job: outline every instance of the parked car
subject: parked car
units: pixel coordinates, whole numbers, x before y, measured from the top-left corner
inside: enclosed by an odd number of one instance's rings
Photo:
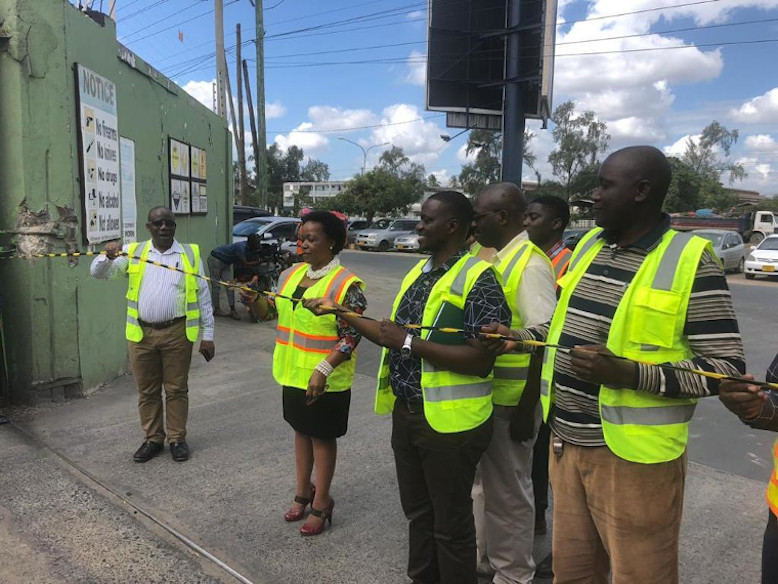
[[[418,234],[414,234],[409,235],[405,235],[397,237],[394,242],[394,250],[402,252],[418,252],[420,248]]]
[[[378,223],[372,227],[361,231],[356,238],[356,245],[361,249],[376,249],[380,251],[390,251],[396,238],[403,235],[409,235],[415,233],[415,228],[418,223],[417,219],[396,219],[394,220],[386,220],[386,223]]]
[[[236,205],[233,208],[233,226],[248,219],[256,217],[265,217],[272,216],[272,213],[266,210],[256,207]]]
[[[754,279],[756,275],[761,275],[774,276],[778,275],[778,235],[773,235],[767,237],[747,255],[745,263],[745,277],[748,279]]]
[[[746,247],[739,233],[734,231],[724,230],[707,229],[705,230],[693,230],[691,233],[702,237],[711,241],[713,246],[714,252],[721,261],[725,271],[729,271],[742,272],[744,267],[746,251]]]
[[[257,218],[248,219],[234,226],[233,231],[233,242],[245,241],[249,235],[255,233],[263,239],[263,242],[281,244],[286,241],[296,241],[296,226],[302,221],[297,218],[271,217],[255,217]]]
[[[357,234],[364,229],[368,228],[368,224],[367,220],[361,219],[353,219],[349,221],[348,227],[348,231],[347,244],[355,244]]]
[[[565,244],[570,250],[574,250],[577,245],[583,236],[588,233],[589,229],[566,229],[563,233],[563,240]]]

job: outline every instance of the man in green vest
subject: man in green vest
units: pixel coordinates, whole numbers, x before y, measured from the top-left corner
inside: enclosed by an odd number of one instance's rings
[[[560,297],[551,323],[514,331],[517,341],[547,341],[541,381],[541,404],[552,431],[550,475],[554,498],[553,523],[553,568],[555,584],[584,582],[607,584],[611,572],[613,582],[678,584],[678,544],[685,482],[688,429],[697,399],[717,393],[718,381],[655,365],[664,363],[680,369],[702,369],[729,375],[741,375],[745,368],[742,343],[724,273],[708,241],[670,229],[669,217],[660,210],[671,180],[671,168],[665,156],[656,148],[642,146],[622,149],[609,156],[600,168],[593,209],[598,227],[587,234],[576,247],[566,275],[559,281]],[[484,330],[511,334],[497,325]]]
[[[480,573],[494,574],[494,582],[501,584],[528,584],[534,579],[535,565],[532,557],[535,513],[531,475],[533,452],[541,417],[538,399],[539,368],[535,368],[533,383],[528,383],[531,354],[511,352],[497,356],[493,374],[494,431],[491,441],[479,464],[473,489],[474,508]],[[488,186],[479,194],[474,205],[475,238],[485,248],[494,248],[490,260],[502,277],[503,288],[512,316],[511,328],[516,329],[542,324],[552,317],[556,303],[555,282],[551,262],[545,253],[530,240],[524,224],[527,205],[521,190],[513,183],[501,183]]]
[[[421,249],[430,253],[431,258],[420,261],[405,277],[394,303],[392,319],[379,322],[340,315],[366,338],[383,347],[375,406],[378,414],[392,414],[392,441],[402,508],[409,521],[409,550],[408,575],[415,584],[476,584],[476,550],[471,491],[477,464],[492,436],[492,370],[496,356],[474,337],[488,323],[510,324],[511,316],[497,273],[491,265],[467,253],[466,240],[474,216],[470,201],[459,192],[446,191],[434,194],[423,204],[417,229]],[[468,335],[404,328],[402,324],[420,324],[431,327],[450,327],[473,332]],[[329,300],[315,299],[305,305],[316,312],[332,305]]]
[[[190,453],[186,439],[186,425],[188,414],[188,377],[194,341],[201,335],[199,351],[208,362],[215,355],[213,316],[210,294],[205,280],[163,267],[168,266],[192,274],[204,274],[198,245],[182,244],[175,240],[176,223],[174,214],[167,207],[155,207],[149,211],[146,225],[152,240],[123,246],[117,242],[107,243],[104,255],[96,257],[90,268],[92,275],[99,279],[112,279],[127,275],[129,282],[127,296],[128,305],[125,328],[131,367],[139,393],[138,404],[145,440],[133,456],[136,462],[146,462],[163,451],[166,433],[173,459],[180,462],[188,460]],[[162,389],[165,393],[165,407],[163,412]],[[150,265],[146,259],[163,265]]]

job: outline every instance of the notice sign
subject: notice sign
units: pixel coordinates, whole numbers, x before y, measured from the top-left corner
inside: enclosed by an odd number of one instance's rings
[[[208,209],[207,196],[207,180],[206,176],[207,158],[205,150],[182,141],[169,137],[168,141],[170,188],[170,206],[175,214],[207,214]]]
[[[135,186],[135,154],[134,150],[135,144],[133,140],[121,137],[120,142],[121,203],[122,226],[122,236],[124,244],[132,243],[137,241],[137,217]]]
[[[76,69],[78,90],[81,137],[81,157],[83,168],[83,178],[85,214],[84,220],[86,237],[89,244],[94,244],[113,239],[118,239],[122,236],[119,161],[119,141],[115,84],[109,80],[78,64]]]

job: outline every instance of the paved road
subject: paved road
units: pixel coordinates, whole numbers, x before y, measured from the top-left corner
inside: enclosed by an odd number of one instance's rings
[[[723,408],[717,399],[702,400],[698,407],[691,429],[692,436],[689,450],[690,460],[745,477],[762,480],[772,464],[769,447],[774,439],[774,435],[749,429]],[[759,378],[764,378],[764,374],[778,349],[778,279],[747,281],[741,274],[728,277],[745,346],[748,369]],[[380,286],[372,285],[368,287],[368,297],[372,300],[369,310],[370,314],[389,315],[390,306],[384,297],[388,289],[395,293],[401,278],[413,264],[425,256],[409,254],[348,251],[343,253],[343,263],[359,274],[381,273]],[[377,351],[373,345],[363,349],[363,360],[359,369],[366,374],[372,374],[376,369]]]
[[[399,506],[392,454],[389,445],[390,421],[372,414],[378,350],[367,342],[362,345],[353,389],[349,432],[339,443],[339,461],[332,493],[337,501],[333,528],[320,538],[300,538],[295,524],[286,524],[281,518],[294,494],[292,433],[282,418],[279,390],[272,378],[273,325],[217,319],[217,357],[208,365],[195,355],[190,382],[189,442],[194,456],[185,464],[174,463],[167,452],[145,465],[134,464],[130,457],[141,441],[132,377],[121,377],[89,398],[11,413],[14,420],[70,458],[122,498],[149,511],[257,583],[392,584],[406,581],[407,527]],[[174,541],[134,524],[138,515],[71,469],[63,477],[60,463],[16,436],[13,427],[0,428],[0,461],[0,547],[19,553],[36,549],[35,562],[7,564],[0,572],[0,582],[112,582],[131,581],[160,582],[177,580],[169,576],[171,562],[182,561],[181,581],[210,582],[214,575],[213,567],[197,562]],[[692,440],[681,546],[682,583],[687,584],[750,583],[758,581],[760,540],[767,512],[763,494],[768,472],[763,467],[769,453],[768,436],[750,432],[725,412],[715,399],[701,404]],[[732,284],[753,370],[761,373],[773,351],[758,344],[774,342],[776,286]],[[401,277],[418,257],[345,251],[342,260],[368,282],[369,314],[387,316]],[[535,556],[541,558],[550,541],[548,537],[538,539]],[[137,562],[143,562],[143,572],[127,579]],[[93,545],[99,540],[107,542],[110,554]],[[217,570],[222,582],[235,581]],[[107,538],[113,528],[119,536]]]

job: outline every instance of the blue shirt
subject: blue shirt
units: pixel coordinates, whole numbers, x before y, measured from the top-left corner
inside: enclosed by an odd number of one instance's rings
[[[232,265],[238,263],[245,262],[248,248],[248,241],[243,241],[241,242],[220,246],[211,251],[211,255],[215,257],[224,263]]]

